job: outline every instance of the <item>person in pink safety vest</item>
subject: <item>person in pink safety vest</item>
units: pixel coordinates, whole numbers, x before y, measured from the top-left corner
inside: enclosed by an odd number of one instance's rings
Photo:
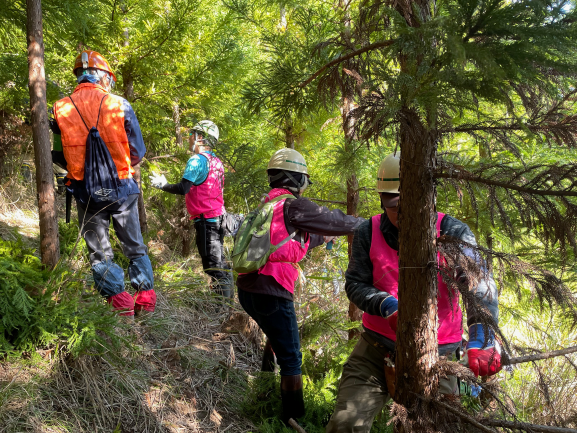
[[[223,245],[224,236],[223,219],[225,212],[223,192],[224,186],[224,166],[213,150],[219,138],[218,126],[209,120],[203,120],[193,127],[190,136],[190,149],[194,154],[189,160],[185,169],[181,182],[174,184],[169,184],[164,176],[156,174],[151,177],[152,186],[173,194],[184,195],[188,212],[193,220],[196,233],[196,244],[201,257],[204,271],[212,278],[211,286],[214,292],[225,298],[233,298],[232,274],[224,256]]]
[[[292,149],[285,148],[278,151],[270,159],[267,170],[269,182],[271,189],[267,195],[266,202],[282,195],[291,195],[292,197],[279,200],[273,206],[273,217],[270,232],[271,244],[276,245],[297,231],[296,235],[272,254],[265,265],[255,272],[239,275],[236,282],[240,304],[257,323],[268,338],[262,364],[262,371],[274,371],[274,360],[279,364],[281,379],[281,395],[283,411],[282,419],[286,425],[291,417],[296,420],[305,414],[301,370],[302,356],[300,350],[300,341],[297,320],[293,302],[293,295],[299,274],[297,263],[303,259],[309,250],[331,240],[336,236],[350,234],[364,219],[346,215],[340,210],[330,210],[324,206],[320,206],[301,196],[304,190],[311,184],[305,159],[300,153]]]
[[[394,360],[395,342],[397,337],[398,285],[399,268],[398,263],[398,222],[400,174],[400,152],[387,156],[380,164],[377,179],[377,187],[384,212],[361,224],[355,232],[352,248],[352,257],[345,275],[347,296],[362,312],[363,333],[344,367],[338,392],[335,410],[326,428],[326,433],[341,433],[350,432],[369,433],[375,416],[381,411],[390,397],[389,390],[394,389],[393,374],[386,375],[386,359]],[[473,289],[479,305],[466,305],[469,340],[465,348],[465,356],[463,360],[477,377],[495,375],[501,368],[499,345],[492,330],[481,324],[480,311],[484,310],[490,313],[495,323],[498,324],[498,292],[492,276],[487,273]],[[457,291],[449,287],[438,274],[438,340],[439,354],[454,359],[460,354],[463,333],[462,314]],[[472,247],[461,247],[462,254],[478,260],[472,249],[476,244],[474,235],[466,224],[448,215],[438,212],[436,227],[437,237],[444,235],[459,239]],[[440,392],[444,394],[460,394],[456,377],[441,379]],[[463,269],[455,269],[456,278],[463,282],[467,281],[467,276]],[[438,254],[438,261],[445,260]]]

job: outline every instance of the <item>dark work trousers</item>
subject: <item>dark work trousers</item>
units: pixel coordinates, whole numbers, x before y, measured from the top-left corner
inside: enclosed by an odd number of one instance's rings
[[[124,291],[124,271],[117,265],[112,262],[114,255],[110,241],[109,228],[111,220],[124,254],[131,261],[128,270],[132,286],[139,291],[153,290],[153,277],[152,268],[147,253],[147,247],[144,243],[140,228],[138,209],[138,194],[133,194],[122,204],[111,204],[105,207],[101,206],[85,206],[77,202],[79,224],[81,228],[81,234],[86,242],[97,290],[104,296],[108,298]]]
[[[212,289],[218,294],[226,298],[233,298],[232,276],[230,268],[225,259],[223,246],[224,236],[224,231],[222,225],[222,217],[218,217],[217,222],[210,222],[202,218],[195,221],[194,225],[196,232],[196,242],[199,254],[202,260],[203,270],[212,278]]]
[[[239,289],[238,291],[239,301],[244,310],[254,319],[270,341],[279,365],[281,376],[292,376],[301,374],[302,355],[300,351],[300,340],[296,315],[293,301],[270,295],[252,293]]]

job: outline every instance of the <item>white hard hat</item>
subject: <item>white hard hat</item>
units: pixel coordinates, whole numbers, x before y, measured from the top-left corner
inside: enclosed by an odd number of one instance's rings
[[[400,182],[400,151],[395,154],[392,154],[383,159],[379,167],[377,177],[377,192],[382,192],[386,193],[399,194]]]
[[[219,138],[219,130],[216,124],[209,120],[202,120],[195,125],[192,130],[200,133],[212,144],[216,144]]]
[[[288,148],[283,148],[274,153],[268,164],[267,169],[277,169],[300,173],[308,174],[307,166],[304,157],[296,150]]]

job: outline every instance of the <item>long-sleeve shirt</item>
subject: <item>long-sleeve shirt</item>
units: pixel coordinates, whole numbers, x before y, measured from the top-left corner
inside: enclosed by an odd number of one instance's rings
[[[344,214],[341,210],[330,210],[324,206],[320,206],[305,198],[286,199],[283,208],[285,226],[289,234],[299,231],[293,239],[300,242],[302,237],[306,240],[310,236],[309,250],[323,244],[324,240],[323,236],[337,236],[351,234],[365,219]],[[248,292],[265,294],[293,300],[293,295],[279,284],[272,276],[254,273],[239,275],[237,279],[237,287]]]
[[[370,253],[372,234],[372,224],[368,221],[359,226],[355,232],[352,248],[352,257],[345,275],[346,280],[345,289],[348,297],[359,309],[373,315],[381,316],[380,303],[389,295],[373,286],[373,265],[370,258]],[[498,292],[492,276],[488,275],[479,281],[477,286],[473,290],[477,299],[490,313],[496,322],[498,321]],[[476,245],[476,240],[474,235],[466,224],[446,214],[441,222],[441,234],[453,237],[474,246]],[[381,218],[380,230],[389,246],[398,251],[398,230],[384,213]],[[465,303],[468,325],[479,322],[478,309]],[[371,330],[365,329],[374,338],[390,350],[394,350],[394,342]],[[462,282],[467,281],[467,276],[463,269],[455,269],[457,279]],[[463,253],[473,257],[475,256],[469,248],[462,248]],[[444,349],[440,347],[440,352],[445,353],[452,351],[453,347]]]

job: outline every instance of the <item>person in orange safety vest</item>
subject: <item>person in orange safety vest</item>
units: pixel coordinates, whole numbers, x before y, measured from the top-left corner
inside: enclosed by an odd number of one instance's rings
[[[53,161],[68,170],[66,186],[76,199],[81,232],[89,251],[95,287],[116,310],[122,310],[122,315],[133,316],[142,312],[153,312],[156,304],[152,267],[139,225],[138,203],[139,187],[133,178],[134,168],[142,159],[146,150],[138,121],[130,103],[123,98],[109,93],[117,79],[105,58],[95,51],[85,50],[76,59],[73,71],[77,78],[78,85],[70,96],[57,101],[53,106],[54,120],[51,124],[52,133],[61,135],[62,148],[53,150]],[[96,203],[87,192],[85,177],[86,142],[89,128],[93,126],[97,128],[118,172],[119,188],[123,189],[126,198],[115,202]],[[131,284],[136,291],[134,298],[124,290],[124,270],[113,261],[113,253],[109,237],[109,228],[111,220],[125,255],[130,261],[128,272]]]

